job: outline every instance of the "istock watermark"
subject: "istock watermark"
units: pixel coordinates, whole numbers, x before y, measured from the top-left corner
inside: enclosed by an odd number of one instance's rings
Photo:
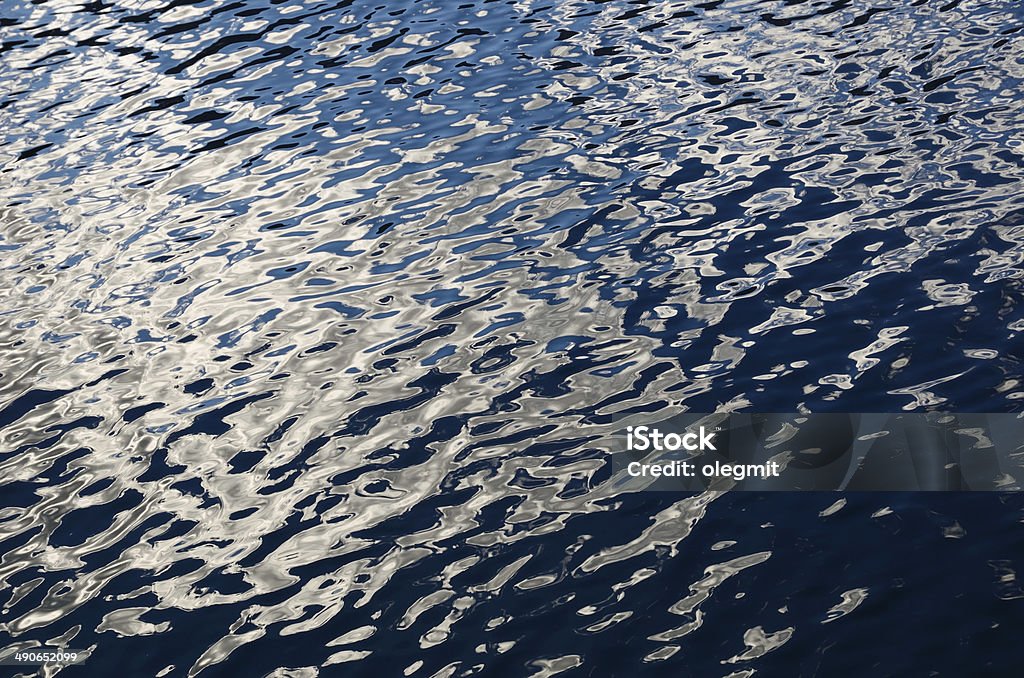
[[[637,420],[639,415],[624,417],[613,442],[612,470],[623,489],[698,492],[708,489],[770,491],[1021,491],[1024,473],[1024,415],[1015,413],[962,413],[916,412],[912,413],[682,413],[656,422]]]
[[[645,451],[650,450],[665,451],[663,450],[714,451],[718,450],[714,444],[714,433],[707,430],[703,425],[696,431],[692,431],[681,434],[675,432],[663,433],[657,428],[641,425],[641,426],[627,426],[627,446],[629,450]]]

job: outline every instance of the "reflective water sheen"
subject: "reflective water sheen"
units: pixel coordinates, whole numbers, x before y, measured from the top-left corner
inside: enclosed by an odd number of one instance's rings
[[[1023,503],[1017,495],[616,495],[600,442],[615,414],[724,410],[781,411],[1020,410],[1024,391],[1024,9],[1016,0],[506,1],[97,0],[83,3],[4,0],[0,34],[0,648],[55,643],[94,652],[68,675],[341,676],[582,675],[1017,675],[1024,592],[1016,573],[1024,564]]]

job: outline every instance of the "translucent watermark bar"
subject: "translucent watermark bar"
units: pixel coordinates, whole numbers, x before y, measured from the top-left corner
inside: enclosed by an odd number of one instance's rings
[[[973,413],[818,413],[814,414],[684,413],[661,421],[638,421],[634,415],[623,421],[612,442],[613,482],[623,490],[682,491],[724,490],[757,491],[1020,491],[1024,470],[1024,415]]]

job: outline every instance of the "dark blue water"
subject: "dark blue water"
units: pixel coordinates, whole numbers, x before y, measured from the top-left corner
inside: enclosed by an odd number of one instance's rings
[[[266,2],[262,0],[38,2],[5,1],[0,18],[0,650],[53,644],[92,652],[66,675],[225,676],[1016,676],[1022,672],[1019,634],[1024,618],[1024,500],[1013,494],[617,494],[609,477],[607,434],[623,413],[662,418],[681,411],[1020,411],[1024,389],[1024,5],[1008,0],[643,2]]]

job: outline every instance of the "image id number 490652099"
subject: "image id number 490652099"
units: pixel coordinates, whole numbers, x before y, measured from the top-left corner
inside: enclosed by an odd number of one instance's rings
[[[29,666],[54,665],[68,665],[80,663],[86,659],[89,653],[83,650],[57,648],[33,647],[0,654],[0,666]]]

